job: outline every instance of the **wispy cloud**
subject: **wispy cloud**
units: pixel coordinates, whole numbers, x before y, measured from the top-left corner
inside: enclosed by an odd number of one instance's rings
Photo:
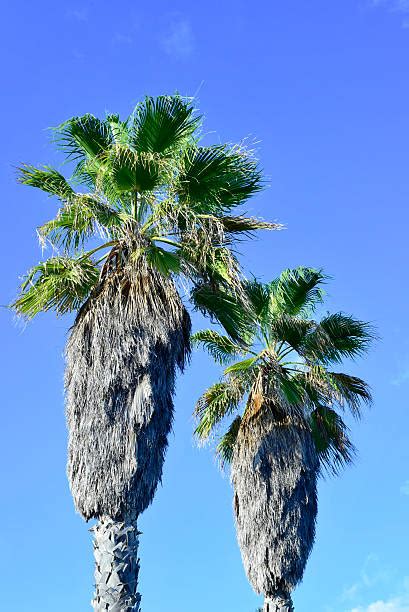
[[[357,607],[352,608],[347,612],[409,612],[409,580],[407,577],[403,582],[403,586],[400,593],[397,594],[385,599],[380,599],[366,605],[362,605]]]
[[[409,480],[407,480],[400,488],[400,490],[401,494],[409,496]]]
[[[171,22],[167,33],[162,40],[162,45],[166,53],[179,59],[185,59],[189,57],[193,54],[195,46],[195,40],[191,24],[187,19],[181,18]]]
[[[358,580],[353,584],[345,589],[343,595],[342,600],[353,601],[357,595],[364,591],[380,584],[388,581],[390,577],[390,573],[388,569],[382,566],[378,556],[372,553],[367,555],[360,572]]]
[[[355,608],[351,609],[350,612],[409,612],[409,603],[407,597],[397,597],[387,600],[379,600],[370,604],[367,606],[362,606]]]
[[[371,0],[372,6],[377,7],[384,7],[394,12],[409,13],[409,0]]]
[[[66,17],[80,22],[84,22],[88,20],[88,11],[86,7],[81,7],[83,8],[71,8],[66,10]]]
[[[402,27],[407,28],[409,27],[409,0],[370,0],[369,4],[374,8],[383,8],[391,12],[397,13],[405,17],[402,22]]]

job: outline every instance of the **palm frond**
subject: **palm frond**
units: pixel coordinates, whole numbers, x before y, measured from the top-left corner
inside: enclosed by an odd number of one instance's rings
[[[261,173],[257,166],[257,162],[247,153],[243,150],[231,148],[220,145],[208,147],[190,147],[186,152],[182,164],[182,169],[175,188],[181,201],[186,201],[199,212],[217,214],[229,211],[262,189]]]
[[[88,239],[97,234],[107,238],[115,236],[115,230],[120,231],[124,221],[124,215],[118,212],[99,200],[87,194],[77,194],[69,203],[60,209],[56,218],[49,221],[39,228],[39,235],[42,240],[48,240],[57,247],[62,247],[67,251],[72,248],[77,249]]]
[[[244,305],[235,297],[219,287],[215,287],[209,284],[198,284],[191,292],[191,300],[195,308],[205,315],[210,316],[220,323],[232,340],[241,344],[250,344],[255,331],[253,321],[250,321]]]
[[[202,330],[192,335],[192,342],[196,345],[202,345],[216,361],[222,364],[226,364],[230,362],[238,355],[242,353],[242,348],[226,336],[220,334],[214,330],[206,329],[208,330]]]
[[[224,371],[225,375],[231,374],[239,372],[244,372],[251,369],[255,365],[259,359],[258,355],[242,360],[238,361],[231,365],[227,367]]]
[[[11,306],[18,314],[31,318],[42,311],[55,310],[57,314],[63,314],[78,309],[88,296],[99,280],[99,270],[88,256],[73,258],[58,256],[39,263],[29,271],[21,287],[21,293],[17,299]]]
[[[273,223],[260,220],[256,218],[241,216],[221,216],[221,222],[226,232],[234,234],[239,233],[250,234],[257,230],[279,230],[283,228],[282,224]]]
[[[305,355],[312,359],[318,360],[324,363],[336,363],[341,361],[346,358],[355,358],[364,354],[375,337],[374,331],[371,325],[365,322],[360,321],[342,313],[330,314],[323,318],[312,333],[307,335],[305,339],[304,350]]]
[[[270,300],[270,294],[268,285],[262,283],[255,278],[245,282],[244,287],[245,293],[249,300],[255,316],[260,322],[264,322],[265,317],[268,311]]]
[[[306,335],[313,325],[310,321],[297,317],[289,316],[284,314],[271,315],[267,319],[267,325],[266,325],[270,339],[276,342],[285,343],[297,351],[302,347]]]
[[[71,118],[59,126],[55,130],[55,139],[62,151],[66,154],[69,159],[76,160],[80,160],[86,157],[95,157],[104,153],[110,148],[113,143],[113,137],[109,123],[101,120],[89,113],[84,115]]]
[[[368,405],[372,404],[372,396],[369,386],[362,379],[342,373],[326,372],[330,384],[333,389],[335,397],[339,405],[343,408],[348,407],[354,417],[359,418],[361,414],[361,408],[363,404]]]
[[[190,140],[201,122],[201,117],[193,117],[194,109],[190,100],[186,100],[177,95],[169,96],[147,97],[137,106],[131,123],[129,144],[137,152],[166,154],[173,151],[178,151]]]
[[[223,436],[217,446],[217,454],[220,460],[221,467],[224,468],[226,465],[231,463],[233,455],[234,450],[234,446],[236,442],[242,420],[242,418],[238,415],[232,422],[227,431]]]
[[[199,399],[196,405],[195,413],[199,418],[199,422],[195,430],[195,435],[201,440],[207,439],[216,426],[227,416],[233,413],[238,407],[242,399],[245,392],[245,388],[239,376],[229,380],[216,383],[205,391],[205,392]]]
[[[105,121],[109,124],[111,131],[114,143],[121,146],[129,146],[129,120],[123,121],[120,120],[120,116],[117,114],[108,114]]]
[[[175,252],[169,251],[155,245],[150,245],[145,252],[146,259],[150,265],[158,270],[163,276],[167,277],[173,274],[179,274],[181,269],[181,263],[179,255]]]
[[[349,432],[348,428],[339,415],[332,409],[325,406],[320,406],[313,411],[310,418],[310,423],[311,431],[317,451],[318,451],[321,463],[324,469],[336,475],[346,465],[353,462],[355,453],[355,449],[349,437]]]
[[[103,184],[104,188],[110,198],[114,199],[117,195],[127,191],[138,193],[152,190],[159,185],[162,177],[165,166],[164,160],[156,154],[148,153],[137,153],[126,147],[122,147],[117,146],[110,154],[107,160],[109,169],[103,169],[103,174],[104,180]],[[113,186],[115,190],[114,194],[109,193]]]
[[[274,281],[270,284],[271,310],[274,313],[281,313],[294,316],[308,315],[312,313],[318,304],[322,304],[324,293],[320,285],[328,278],[321,270],[303,267],[299,267],[295,269],[286,269],[281,273],[279,278]]]
[[[69,200],[75,193],[64,176],[55,169],[51,167],[47,166],[40,168],[28,164],[24,164],[18,168],[17,180],[22,184],[32,186],[40,189],[45,192],[56,196],[62,200]]]
[[[299,377],[289,375],[285,369],[277,371],[276,376],[281,396],[278,406],[287,407],[289,408],[291,413],[301,413],[306,403],[306,394],[304,386]]]

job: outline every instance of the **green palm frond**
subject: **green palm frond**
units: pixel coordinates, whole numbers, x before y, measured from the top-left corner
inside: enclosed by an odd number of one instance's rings
[[[155,245],[150,245],[145,252],[146,258],[149,264],[159,271],[163,276],[167,277],[173,274],[179,274],[181,270],[181,263],[179,255],[175,252],[169,251]]]
[[[125,146],[129,146],[129,120],[123,121],[120,120],[120,116],[117,114],[109,114],[106,118],[106,123],[109,124],[113,139],[116,145]]]
[[[338,474],[341,468],[354,461],[355,449],[349,437],[349,432],[348,428],[339,415],[332,409],[325,406],[318,406],[312,413],[310,419],[310,425],[312,434],[323,468],[334,474]]]
[[[251,305],[251,308],[255,316],[260,322],[264,322],[266,315],[267,315],[270,301],[270,293],[268,285],[262,283],[255,278],[251,279],[253,280],[246,281],[244,285],[245,293]]]
[[[104,185],[104,189],[112,199],[123,192],[130,192],[139,193],[152,190],[157,187],[163,178],[163,172],[166,166],[165,160],[156,154],[150,153],[137,153],[126,147],[116,147],[110,154],[107,160],[108,168],[103,167],[103,175],[105,179]],[[111,187],[115,189],[114,194],[109,193]]]
[[[334,394],[339,405],[343,408],[347,406],[354,417],[359,418],[361,414],[361,409],[362,405],[370,405],[372,401],[372,395],[369,387],[362,379],[342,373],[327,372],[327,376],[330,384],[334,391]]]
[[[214,287],[209,284],[198,284],[191,292],[191,300],[195,308],[205,315],[209,315],[219,322],[234,342],[251,344],[252,338],[254,334],[254,323],[249,320],[245,307],[239,300],[226,291],[218,287]]]
[[[201,440],[207,439],[218,423],[237,409],[242,399],[245,392],[245,387],[240,377],[233,377],[228,382],[224,381],[216,383],[208,389],[199,399],[196,406],[195,413],[199,418],[199,422],[195,430],[196,436]]]
[[[78,309],[88,296],[99,280],[99,270],[88,256],[73,258],[58,256],[40,263],[29,271],[21,287],[21,292],[16,301],[12,304],[12,308],[19,314],[31,318],[42,311],[55,310],[59,315]]]
[[[131,122],[129,144],[137,152],[164,154],[182,149],[185,144],[191,140],[201,121],[201,117],[193,117],[194,109],[191,101],[175,96],[158,96],[157,98],[147,97],[137,107]]]
[[[229,211],[262,189],[262,178],[256,162],[249,154],[242,150],[221,145],[208,147],[190,147],[186,152],[182,164],[182,169],[176,187],[179,198],[187,203],[199,212],[215,214],[220,214]]]
[[[18,173],[17,180],[22,184],[32,186],[40,189],[45,192],[56,196],[62,200],[69,200],[75,193],[65,177],[54,168],[47,166],[40,168],[38,168],[32,165],[24,164],[18,168]]]
[[[324,363],[339,362],[346,358],[355,358],[360,356],[368,350],[369,346],[375,337],[374,331],[371,325],[365,322],[360,321],[342,313],[330,314],[323,318],[312,333],[306,336],[304,344],[304,352],[306,356]]]
[[[283,314],[272,315],[269,313],[266,324],[265,324],[268,336],[273,342],[284,343],[297,351],[301,348],[306,335],[313,325],[310,321],[304,319]]]
[[[322,271],[311,268],[300,267],[295,269],[288,269],[283,271],[278,278],[270,284],[270,291],[271,303],[270,308],[273,313],[281,313],[294,316],[303,316],[311,314],[318,304],[322,304],[324,293],[321,287],[322,283],[328,278]]]
[[[220,334],[214,330],[207,329],[209,330],[202,330],[192,335],[192,342],[196,345],[202,345],[216,361],[222,364],[230,363],[233,358],[242,353],[242,348],[226,336]]]
[[[222,437],[218,445],[216,451],[219,458],[220,462],[222,468],[231,463],[233,455],[234,448],[237,438],[242,420],[242,418],[238,415],[232,422],[227,431]]]
[[[306,390],[299,377],[295,376],[290,376],[285,369],[278,370],[276,376],[279,387],[281,398],[278,398],[277,407],[287,405],[292,413],[301,413],[306,403]]]
[[[80,160],[85,157],[92,158],[105,153],[112,145],[114,141],[110,126],[108,122],[101,120],[91,114],[84,115],[71,118],[59,126],[55,130],[55,139],[62,151],[66,154],[69,159],[76,160]]]
[[[47,239],[54,245],[68,251],[72,248],[77,249],[88,239],[96,234],[106,237],[111,237],[115,236],[115,230],[119,231],[124,222],[124,214],[120,213],[94,197],[86,194],[76,194],[69,203],[60,209],[56,218],[49,221],[38,229],[41,240]]]
[[[244,372],[251,369],[255,365],[259,359],[258,355],[247,359],[238,361],[231,365],[227,367],[224,371],[225,375],[231,374],[239,372]]]

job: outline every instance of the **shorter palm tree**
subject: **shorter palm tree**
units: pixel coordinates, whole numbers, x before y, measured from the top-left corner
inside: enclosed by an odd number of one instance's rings
[[[309,268],[298,268],[284,271],[279,278],[268,284],[251,281],[244,285],[248,303],[241,311],[241,328],[247,330],[239,340],[212,330],[200,331],[194,335],[194,341],[206,348],[216,361],[227,366],[222,380],[209,388],[198,401],[195,411],[199,421],[195,432],[200,441],[204,441],[231,417],[236,414],[218,443],[217,452],[223,464],[231,463],[231,475],[234,492],[234,510],[238,539],[247,576],[256,592],[265,595],[265,612],[284,612],[293,610],[291,592],[301,580],[314,541],[317,510],[317,479],[324,468],[336,474],[342,466],[351,462],[354,452],[347,426],[340,414],[348,408],[354,417],[359,417],[361,405],[371,403],[370,389],[362,379],[331,370],[331,365],[362,355],[373,338],[372,328],[368,324],[341,313],[329,314],[317,321],[312,318],[313,312],[323,301],[322,285],[326,279],[322,271]]]

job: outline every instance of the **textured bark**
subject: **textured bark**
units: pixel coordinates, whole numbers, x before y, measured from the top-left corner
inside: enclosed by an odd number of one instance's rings
[[[92,605],[96,612],[140,612],[140,602],[141,598],[137,590],[138,583],[139,565],[138,553],[139,537],[136,520],[128,519],[114,521],[109,518],[102,518],[92,530],[94,534],[95,580],[95,595]]]
[[[131,512],[138,517],[151,502],[161,478],[165,452],[173,418],[173,399],[176,367],[183,368],[189,353],[190,319],[171,280],[164,278],[143,262],[106,281],[98,294],[92,297],[79,313],[67,344],[66,355],[66,409],[69,434],[67,471],[76,509],[87,519],[108,516],[115,518]]]
[[[282,593],[278,593],[273,596],[266,598],[264,603],[263,612],[294,612],[294,609],[291,597],[289,594]]]
[[[234,510],[238,540],[246,573],[255,591],[275,601],[273,596],[278,593],[288,594],[302,578],[306,563],[314,542],[317,507],[317,481],[319,466],[317,454],[310,432],[302,422],[289,421],[279,422],[274,419],[272,410],[263,409],[259,414],[241,427],[232,459],[232,480],[234,491]]]

